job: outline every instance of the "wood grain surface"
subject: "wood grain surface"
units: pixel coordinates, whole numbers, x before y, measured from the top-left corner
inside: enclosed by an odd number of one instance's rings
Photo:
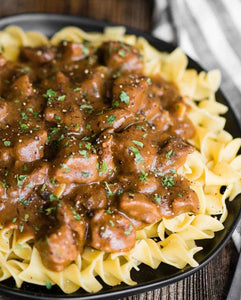
[[[151,31],[152,23],[153,0],[0,0],[0,17],[18,13],[35,12],[64,13],[94,18],[100,20],[104,20],[137,28],[144,31]],[[235,249],[233,242],[230,240],[221,252],[204,268],[193,275],[181,281],[163,288],[133,296],[124,298],[121,300],[155,300],[159,299],[166,300],[225,300],[237,261],[238,255]],[[0,300],[14,300],[12,299],[0,294]]]

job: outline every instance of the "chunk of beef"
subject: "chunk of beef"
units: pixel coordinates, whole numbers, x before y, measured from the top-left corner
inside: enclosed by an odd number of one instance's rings
[[[120,130],[125,128],[131,124],[135,122],[135,117],[133,113],[125,109],[114,108],[116,109],[109,110],[101,114],[97,114],[95,118],[92,117],[89,123],[92,130],[96,133],[109,129],[109,131]]]
[[[108,202],[107,195],[105,188],[102,184],[89,184],[91,185],[83,186],[79,186],[77,193],[75,197],[75,205],[79,208],[83,207],[85,209],[89,211],[92,211],[96,209],[104,208]]]
[[[129,217],[142,223],[135,229],[140,229],[144,227],[148,224],[150,224],[154,223],[159,220],[161,216],[159,211],[158,210],[156,203],[154,203],[145,195],[141,193],[137,193],[125,192],[120,196],[119,205],[120,210],[126,214]]]
[[[152,171],[157,171],[161,173],[164,173],[171,170],[172,169],[177,169],[182,166],[185,162],[187,158],[187,155],[193,152],[194,148],[190,145],[184,142],[181,138],[177,137],[169,137],[169,138],[165,140],[160,144],[155,166],[153,166]]]
[[[57,215],[58,224],[55,228],[42,239],[40,241],[38,244],[38,248],[40,251],[42,259],[45,265],[49,268],[55,271],[61,271],[74,260],[76,259],[78,255],[83,251],[85,240],[86,224],[85,222],[74,208],[67,204],[63,202],[58,208]]]
[[[161,178],[161,183],[157,192],[158,197],[155,197],[160,205],[158,207],[161,215],[168,218],[177,215],[188,212],[198,213],[199,209],[199,202],[197,194],[190,188],[190,182],[183,177],[170,173]]]
[[[119,170],[124,174],[133,173],[138,173],[142,170],[147,170],[152,169],[155,164],[157,159],[156,154],[157,150],[153,141],[153,137],[150,129],[146,125],[132,125],[122,132],[114,134],[114,138],[113,151],[115,164],[117,165]],[[144,129],[137,130],[136,126],[139,126]]]
[[[11,86],[11,91],[10,96],[11,99],[18,98],[22,99],[29,96],[33,95],[33,88],[28,75],[21,75],[16,81],[15,80]]]
[[[56,230],[52,234],[47,235],[36,244],[43,262],[46,267],[54,271],[60,272],[74,260],[76,259],[79,253],[73,231],[66,225],[63,224]]]
[[[55,56],[55,53],[54,48],[47,46],[44,46],[35,48],[29,47],[25,47],[21,48],[20,57],[25,60],[30,61],[37,64],[41,64],[49,62],[53,60]]]
[[[77,61],[85,58],[92,55],[94,51],[94,48],[90,47],[84,46],[84,44],[71,42],[67,41],[63,41],[63,42],[59,44],[59,47],[58,52],[60,53],[61,59],[73,61]]]
[[[21,136],[17,143],[16,143],[14,148],[16,159],[25,162],[30,162],[41,159],[43,157],[44,151],[44,144],[46,143],[47,137],[47,132],[44,130],[40,130],[30,134],[26,134],[23,136]]]
[[[111,42],[107,42],[103,43],[99,50],[99,54],[101,59],[104,63],[106,65],[110,68],[113,69],[118,69],[129,72],[130,73],[137,72],[141,72],[143,68],[143,62],[142,57],[139,51],[136,47],[117,41],[109,41]]]
[[[77,246],[79,251],[82,252],[83,250],[85,239],[86,223],[84,220],[76,210],[74,207],[65,203],[62,203],[58,210],[57,215],[57,217],[60,223],[66,225],[73,231]]]
[[[105,98],[107,90],[107,88],[108,70],[106,67],[102,66],[98,66],[98,67],[87,69],[85,71],[85,77],[83,81],[81,82],[79,86],[80,86],[83,97],[88,99],[90,101],[95,101],[95,108],[99,103],[98,107],[100,108],[104,104],[99,100]],[[98,102],[94,100],[98,99]]]
[[[23,166],[22,162],[18,161],[16,161],[13,170],[17,175],[15,179],[15,177],[11,177],[9,183],[8,195],[12,198],[20,198],[25,201],[35,187],[41,186],[45,183],[46,183],[48,175],[49,167],[48,163],[42,163],[35,168],[35,166],[31,167],[30,167],[30,165],[28,169],[29,173],[23,174]],[[31,168],[33,170],[29,170]]]
[[[70,137],[63,140],[62,141],[59,153],[54,163],[54,178],[63,183],[73,183],[71,182],[80,183],[89,183],[98,180],[98,171],[96,165],[98,161],[98,157],[94,148],[86,142],[75,139],[75,137]]]
[[[59,123],[60,123],[64,126],[66,131],[80,133],[84,132],[86,125],[86,123],[84,119],[84,115],[83,111],[80,110],[78,105],[68,102],[63,103],[65,104],[60,104],[54,105],[51,107],[47,107],[45,110],[44,115],[46,120],[50,122]]]
[[[146,104],[146,97],[148,86],[147,78],[145,77],[129,76],[125,75],[127,76],[122,76],[116,79],[113,84],[113,105],[117,105],[118,107],[127,109],[134,113],[137,113],[144,109]]]
[[[135,229],[130,221],[120,213],[116,212],[109,213],[102,209],[96,211],[90,222],[90,235],[91,233],[90,242],[90,246],[103,251],[108,252],[124,252],[129,250],[134,247],[136,239]]]

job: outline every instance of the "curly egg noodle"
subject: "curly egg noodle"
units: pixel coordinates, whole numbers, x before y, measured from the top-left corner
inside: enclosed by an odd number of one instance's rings
[[[86,246],[83,254],[61,272],[55,272],[48,269],[42,263],[39,252],[33,245],[32,236],[19,238],[15,229],[0,228],[0,281],[13,277],[18,288],[25,282],[51,287],[55,283],[66,293],[71,293],[81,288],[92,293],[99,291],[103,287],[96,277],[100,276],[103,281],[110,286],[115,286],[123,282],[129,285],[137,284],[131,278],[130,272],[134,268],[138,270],[138,266],[143,263],[155,269],[162,262],[181,269],[188,264],[193,267],[199,265],[193,256],[203,248],[195,245],[195,240],[214,238],[214,233],[223,229],[223,223],[227,216],[226,199],[232,200],[241,192],[241,155],[237,156],[241,143],[241,138],[233,139],[231,135],[223,129],[226,121],[220,114],[227,112],[227,107],[215,101],[215,95],[220,83],[220,72],[216,70],[207,73],[203,72],[198,74],[196,70],[186,69],[188,60],[184,53],[178,48],[169,54],[160,52],[151,46],[144,38],[133,35],[125,35],[125,27],[106,27],[103,33],[87,33],[76,27],[66,27],[55,34],[50,40],[38,32],[23,32],[19,27],[11,26],[0,32],[0,44],[3,55],[10,60],[17,60],[21,46],[30,46],[34,47],[48,44],[57,45],[63,40],[78,42],[88,41],[93,45],[98,46],[104,41],[115,40],[134,45],[141,51],[144,59],[144,75],[152,76],[158,73],[167,80],[175,83],[179,88],[180,92],[191,108],[188,114],[196,129],[195,137],[189,141],[196,149],[195,153],[190,154],[184,165],[177,172],[190,180],[192,189],[198,194],[200,206],[199,213],[195,215],[188,213],[184,213],[171,219],[163,218],[156,223],[137,232],[135,246],[130,252],[109,254]],[[220,191],[221,186],[227,186],[223,195]]]

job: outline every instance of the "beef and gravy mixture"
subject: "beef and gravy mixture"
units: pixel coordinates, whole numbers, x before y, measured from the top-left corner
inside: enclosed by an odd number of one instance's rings
[[[18,62],[7,61],[1,56],[0,61],[0,225],[16,228],[19,236],[31,235],[46,267],[56,271],[61,271],[81,253],[85,245],[107,252],[128,251],[134,247],[136,239],[136,231],[165,217],[170,218],[184,212],[198,213],[199,204],[197,196],[190,186],[190,182],[177,174],[177,169],[184,164],[188,154],[195,150],[185,140],[192,137],[196,131],[187,116],[188,107],[180,96],[176,87],[157,76],[150,78],[143,75],[143,59],[137,48],[120,42],[106,42],[96,49],[86,42],[80,44],[63,41],[58,47],[22,48]]]

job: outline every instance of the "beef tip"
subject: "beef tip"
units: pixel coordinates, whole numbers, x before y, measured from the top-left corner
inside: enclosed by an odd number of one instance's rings
[[[44,149],[44,145],[47,139],[47,132],[44,130],[38,130],[40,131],[36,131],[32,134],[25,134],[24,136],[20,136],[20,137],[14,148],[16,159],[25,162],[31,162],[42,158],[43,157]]]
[[[113,85],[113,105],[115,105],[121,108],[124,108],[129,110],[134,113],[138,113],[142,108],[143,110],[146,104],[146,99],[145,99],[148,87],[147,77],[127,76],[128,75],[117,78],[114,82]]]
[[[24,47],[22,48],[20,53],[20,57],[25,60],[30,61],[37,64],[41,64],[49,62],[53,60],[55,56],[55,53],[53,48],[48,46],[43,46],[41,47],[34,48],[30,47]]]
[[[95,133],[102,131],[106,129],[119,130],[123,129],[129,125],[135,122],[135,117],[132,112],[129,111],[125,109],[121,109],[117,108],[105,112],[102,114],[98,114],[95,119],[92,117],[90,121],[91,128]]]
[[[183,213],[188,212],[198,213],[199,209],[199,202],[197,194],[190,188],[190,182],[183,177],[170,173],[161,178],[161,183],[158,190],[156,195],[159,195],[158,203],[160,203],[159,210],[162,216],[169,218],[173,217],[174,215],[178,215]]]
[[[15,81],[13,83],[11,87],[11,99],[18,98],[22,99],[29,96],[33,95],[33,88],[28,75],[22,75]]]
[[[79,253],[77,245],[75,239],[73,231],[66,225],[61,225],[58,229],[42,238],[36,245],[38,249],[43,262],[46,267],[54,271],[60,272],[74,260],[76,259]]]
[[[157,171],[161,173],[164,173],[171,170],[172,169],[177,169],[182,166],[185,162],[187,158],[187,155],[193,152],[194,148],[190,145],[184,142],[181,138],[177,137],[169,137],[169,138],[163,141],[160,145],[156,162],[156,164],[152,170],[153,171]]]
[[[86,224],[86,223],[83,218],[78,212],[75,208],[65,203],[62,203],[58,210],[57,215],[57,217],[60,223],[67,225],[73,232],[74,236],[79,252],[82,252],[83,250],[85,240]]]
[[[97,209],[104,208],[106,205],[108,200],[107,198],[107,194],[105,188],[102,184],[89,184],[91,185],[84,186],[80,186],[78,189],[75,199],[75,203],[78,208],[82,207],[87,210],[90,211]]]
[[[109,213],[102,209],[96,211],[90,222],[90,235],[91,233],[90,242],[90,246],[94,247],[95,249],[99,249],[106,252],[123,252],[128,251],[134,247],[136,239],[136,233],[134,228],[131,222],[125,217],[121,214],[117,212],[113,212]]]
[[[98,161],[98,157],[96,151],[90,143],[84,141],[78,140],[74,137],[69,137],[61,140],[60,150],[54,164],[54,178],[63,183],[89,183],[98,180],[98,171],[96,166]]]
[[[14,170],[15,174],[20,174],[16,177],[10,178],[10,188],[8,189],[8,193],[9,197],[14,198],[20,198],[24,200],[29,196],[32,190],[36,187],[41,186],[46,182],[48,174],[49,168],[49,167],[48,163],[42,163],[35,168],[27,174],[22,174],[23,167],[23,163],[19,161],[15,162]],[[19,170],[21,170],[21,174],[20,171]]]
[[[85,79],[81,82],[80,86],[83,97],[88,99],[90,101],[95,101],[95,106],[99,103],[99,105],[100,109],[103,105],[99,100],[105,98],[107,88],[108,70],[106,67],[102,66],[98,66],[98,67],[91,69],[92,68],[85,70]],[[98,103],[94,100],[98,99]]]
[[[60,58],[65,60],[76,61],[80,60],[92,55],[94,51],[94,48],[90,47],[84,46],[84,44],[71,42],[67,41],[63,41],[63,42],[59,44],[59,48],[58,51],[60,54]]]
[[[24,134],[26,135],[20,137],[14,148],[16,159],[25,162],[32,162],[36,160],[38,160],[42,158],[44,154],[44,145],[47,139],[47,132],[44,130],[40,130],[30,134]]]
[[[44,114],[45,118],[48,122],[61,123],[64,127],[65,125],[65,130],[72,132],[82,133],[85,129],[86,123],[84,119],[84,115],[83,111],[80,110],[78,105],[72,103],[68,103],[56,105],[51,106],[46,108]]]
[[[8,108],[7,103],[2,100],[0,100],[0,122],[2,122],[6,117],[8,113]]]
[[[136,130],[136,125],[132,125],[122,132],[114,134],[114,141],[112,149],[113,151],[115,164],[118,168],[123,174],[138,173],[142,170],[146,170],[147,171],[152,168],[155,164],[156,160],[156,154],[157,150],[153,142],[150,130],[145,126],[137,125],[144,129],[144,131],[140,130]]]
[[[107,66],[112,69],[118,69],[132,73],[135,72],[141,72],[143,68],[143,64],[142,57],[139,51],[136,47],[126,44],[122,42],[115,41],[112,41],[108,42],[104,42],[100,48],[99,51],[100,58],[103,63]]]
[[[159,183],[158,178],[157,178],[153,175],[150,173],[148,174],[147,175],[147,179],[145,180],[138,180],[138,185],[137,183],[136,189],[138,192],[143,193],[149,194],[156,193],[154,192],[158,189]],[[141,176],[140,174],[139,179],[141,178],[145,178],[143,174],[141,172]]]
[[[126,214],[129,217],[133,219],[141,222],[141,226],[140,224],[137,229],[140,229],[144,227],[148,224],[150,224],[154,223],[159,220],[161,216],[158,210],[156,203],[153,203],[148,197],[141,193],[137,193],[125,192],[120,197],[119,204],[120,210]]]

